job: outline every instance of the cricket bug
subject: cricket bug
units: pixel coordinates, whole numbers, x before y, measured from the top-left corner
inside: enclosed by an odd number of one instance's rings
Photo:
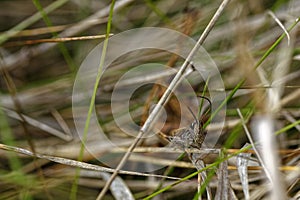
[[[204,96],[197,96],[204,99],[208,101],[210,106],[208,110],[199,120],[193,112],[189,107],[187,107],[192,115],[194,119],[194,120],[189,127],[178,129],[173,132],[172,136],[167,136],[162,133],[160,133],[161,135],[171,143],[171,145],[177,148],[184,150],[190,148],[195,148],[200,149],[207,133],[203,126],[204,126],[204,121],[208,112],[210,112],[212,104],[209,98],[208,98]]]
[[[201,170],[205,167],[205,163],[202,159],[203,155],[196,153],[187,152],[186,150],[189,149],[200,149],[203,143],[206,136],[207,132],[204,127],[204,124],[206,120],[205,118],[206,118],[207,113],[211,112],[212,108],[212,104],[209,98],[208,98],[204,96],[197,96],[204,99],[208,101],[209,105],[209,109],[202,115],[200,119],[198,119],[191,109],[187,107],[192,115],[194,119],[194,120],[190,125],[190,126],[186,128],[178,129],[175,131],[173,136],[171,136],[167,137],[167,139],[173,147],[183,150],[186,152],[189,158],[197,170]],[[212,199],[212,196],[210,188],[207,185],[206,189],[207,191],[208,199]],[[205,171],[201,171],[200,175],[203,180],[206,180],[207,176]]]

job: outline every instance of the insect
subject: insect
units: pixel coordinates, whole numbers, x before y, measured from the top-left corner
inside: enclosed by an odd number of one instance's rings
[[[200,120],[197,119],[197,118],[190,108],[188,107],[189,110],[193,116],[194,120],[189,127],[175,130],[173,136],[168,136],[166,137],[169,142],[170,142],[172,146],[179,149],[186,150],[184,149],[195,148],[200,149],[204,141],[207,132],[204,128],[204,120],[206,113],[210,111],[211,109],[211,104],[212,106],[210,99],[204,96],[197,96],[204,99],[208,101],[210,105],[210,107],[208,111],[202,116]]]
[[[209,98],[202,96],[197,96],[204,99],[208,101],[210,105],[210,106],[207,112],[202,116],[201,116],[200,120],[198,119],[189,107],[188,108],[192,115],[194,119],[190,126],[186,128],[178,129],[175,131],[173,136],[165,136],[164,134],[160,133],[163,137],[167,139],[173,147],[180,149],[186,152],[189,158],[197,170],[201,170],[205,167],[205,163],[202,159],[203,155],[186,151],[188,149],[200,149],[204,141],[207,132],[204,128],[205,115],[209,112],[211,111],[212,104]],[[207,176],[205,171],[203,171],[199,173],[202,179],[202,180],[206,180]],[[210,198],[207,199],[212,199],[211,191],[209,187],[210,186],[206,186],[207,194]]]

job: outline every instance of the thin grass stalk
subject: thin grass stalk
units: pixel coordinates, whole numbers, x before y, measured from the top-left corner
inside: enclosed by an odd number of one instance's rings
[[[84,153],[85,143],[86,142],[91,118],[93,109],[95,104],[96,95],[100,80],[104,63],[108,44],[108,39],[109,39],[112,21],[113,11],[115,3],[115,0],[112,0],[112,2],[110,6],[110,10],[109,15],[106,32],[106,37],[103,44],[103,48],[100,60],[99,68],[93,90],[92,97],[90,102],[89,109],[86,120],[83,135],[83,137],[78,158],[79,161],[82,161]],[[78,187],[78,183],[80,172],[80,168],[76,168],[75,180],[72,186],[70,197],[70,199],[75,200]]]
[[[271,175],[270,175],[268,170],[266,170],[265,165],[261,156],[257,148],[256,147],[255,142],[254,142],[250,133],[246,125],[246,121],[243,116],[240,110],[241,109],[237,109],[238,114],[240,117],[241,118],[243,127],[246,134],[253,148],[260,163],[265,171],[266,174],[269,179],[271,180]]]
[[[76,167],[93,171],[106,172],[111,173],[115,171],[115,170],[110,168],[104,167],[98,165],[94,165],[89,163],[82,162],[66,158],[49,155],[47,155],[36,153],[35,154],[29,150],[13,146],[2,144],[0,142],[0,149],[9,151],[29,156],[43,159],[47,159],[47,160],[65,165]],[[150,174],[146,173],[142,173],[138,172],[121,170],[120,173],[121,174],[131,175],[140,176],[150,177],[163,178],[175,180],[180,180],[178,179],[180,178],[161,175]]]

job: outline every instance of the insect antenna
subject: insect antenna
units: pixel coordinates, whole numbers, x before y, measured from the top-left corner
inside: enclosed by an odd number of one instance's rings
[[[200,95],[196,96],[204,99],[208,101],[210,105],[209,110],[205,112],[203,116],[206,116],[208,113],[209,112],[211,111],[212,104],[210,99],[209,98],[204,96],[203,96]],[[199,126],[199,120],[198,119],[194,113],[188,105],[187,107],[188,109],[192,115],[194,119],[197,123]],[[202,116],[201,118],[203,118]]]
[[[208,101],[210,105],[209,110],[203,115],[205,115],[209,112],[211,111],[212,104],[210,99],[209,98],[205,96],[198,95],[196,96],[204,99]]]
[[[194,119],[197,123],[199,126],[199,122],[198,119],[189,106],[187,106],[188,109],[192,115]]]
[[[211,113],[212,108],[212,104],[210,99],[208,97],[199,95],[196,97],[199,97],[208,101],[209,105],[210,105],[208,110],[201,116],[201,121],[204,121],[207,116],[210,111]]]

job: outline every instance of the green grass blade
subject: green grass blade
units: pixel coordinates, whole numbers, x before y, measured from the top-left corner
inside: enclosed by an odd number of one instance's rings
[[[76,68],[76,65],[71,57],[71,56],[68,51],[66,47],[63,43],[58,43],[58,46],[64,58],[68,65],[71,72],[74,72]],[[47,14],[40,3],[40,1],[38,0],[33,0],[33,2],[36,7],[40,13],[43,18],[44,21],[48,27],[52,27],[53,25],[50,19],[47,15]],[[58,35],[56,32],[52,32],[52,36],[53,35],[55,39],[56,37],[57,39]]]
[[[275,132],[276,135],[278,135],[291,129],[292,128],[293,128],[299,124],[300,124],[300,120],[296,121],[290,124]]]
[[[111,26],[112,22],[113,10],[115,4],[115,0],[112,0],[112,2],[110,8],[109,16],[108,20],[106,33],[106,37],[103,44],[103,48],[100,60],[99,68],[94,86],[92,97],[90,103],[84,130],[83,137],[78,158],[78,161],[82,161],[84,152],[85,143],[87,139],[87,135],[89,128],[91,118],[93,109],[94,107],[96,97],[97,89],[98,88],[102,72],[106,54],[106,52],[108,44],[108,39],[110,35]],[[75,178],[74,182],[72,186],[70,197],[71,200],[75,200],[78,186],[79,172],[80,174],[80,168],[77,168],[76,171]]]

